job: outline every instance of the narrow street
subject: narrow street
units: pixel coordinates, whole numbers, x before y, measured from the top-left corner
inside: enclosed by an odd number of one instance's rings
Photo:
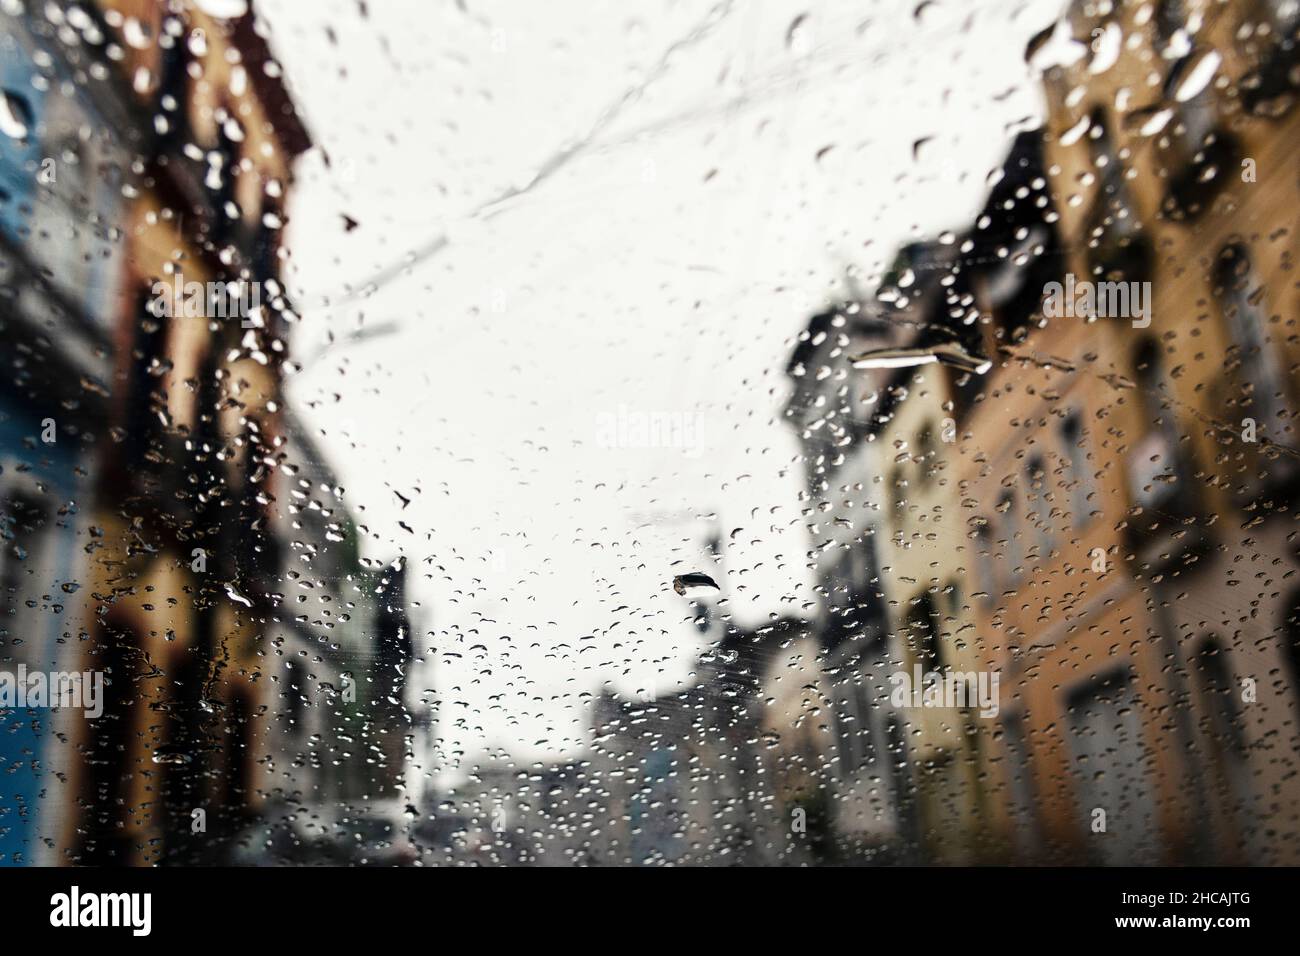
[[[0,865],[7,867],[1185,867],[1300,865],[1299,286],[1295,280],[1300,6],[1294,0],[871,2],[524,3],[396,0],[0,0]]]

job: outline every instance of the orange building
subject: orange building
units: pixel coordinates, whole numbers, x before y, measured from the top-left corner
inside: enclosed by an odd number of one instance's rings
[[[1294,102],[1294,23],[1269,4],[1147,4],[1135,9],[1075,3],[1054,37],[1030,44],[1031,63],[1068,36],[1073,57],[1045,67],[1047,114],[1041,158],[998,186],[977,227],[993,235],[996,260],[975,271],[986,348],[1000,358],[962,424],[962,500],[975,549],[975,600],[988,666],[1003,670],[1003,716],[989,763],[1000,852],[1013,859],[1119,863],[1293,862],[1297,859],[1296,752],[1297,690],[1294,520],[1297,286],[1291,279],[1298,186],[1292,158],[1300,136]]]

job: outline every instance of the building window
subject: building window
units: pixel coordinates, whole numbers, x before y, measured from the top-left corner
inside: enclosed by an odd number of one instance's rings
[[[957,618],[963,606],[964,595],[961,580],[956,577],[952,577],[949,581],[945,589],[950,617]]]
[[[1006,570],[1004,579],[1008,588],[1019,581],[1023,573],[1024,556],[1020,530],[1020,517],[1017,510],[1017,502],[1015,492],[1007,488],[1000,494],[997,510],[1002,516],[1002,528],[1004,535],[1003,561]]]
[[[1300,707],[1300,590],[1293,595],[1285,618],[1282,624],[1281,632],[1284,637],[1285,643],[1283,650],[1286,663],[1289,668],[1294,700]]]
[[[1241,715],[1237,706],[1233,683],[1227,664],[1227,654],[1217,639],[1211,636],[1204,641],[1194,660],[1194,671],[1202,699],[1209,717],[1209,728],[1216,748],[1232,759],[1239,759],[1244,755],[1246,747],[1241,725]]]
[[[897,466],[890,472],[889,486],[892,508],[896,522],[901,519],[901,513],[907,504],[906,496],[907,482],[901,467]]]
[[[1177,31],[1181,30],[1185,27],[1187,18],[1183,0],[1159,0],[1154,18],[1158,37],[1162,46],[1167,45]]]
[[[286,715],[292,726],[288,732],[296,740],[302,736],[303,728],[301,723],[305,709],[307,688],[306,671],[298,661],[290,659],[287,663],[286,685],[287,702]]]
[[[1236,359],[1236,378],[1244,398],[1242,403],[1245,414],[1255,419],[1260,433],[1277,442],[1288,429],[1284,379],[1279,370],[1274,349],[1270,348],[1265,331],[1265,317],[1260,306],[1262,289],[1253,268],[1248,250],[1243,244],[1232,244],[1220,251],[1214,274],[1214,293],[1232,338],[1228,354]]]
[[[1139,231],[1137,223],[1132,213],[1133,205],[1125,177],[1125,167],[1113,144],[1104,110],[1098,108],[1092,113],[1088,136],[1089,153],[1099,186],[1102,212],[1098,226],[1104,224],[1107,231],[1118,237],[1131,237]]]
[[[922,488],[927,487],[931,484],[938,470],[938,453],[933,426],[928,421],[917,435],[917,463],[919,471],[918,483]]]
[[[1135,213],[1135,208],[1127,181],[1123,156],[1114,148],[1103,109],[1093,111],[1087,139],[1093,171],[1097,179],[1096,192],[1085,220],[1088,266],[1091,276],[1107,281],[1142,281],[1149,275],[1151,264],[1151,249]]]
[[[1028,497],[1035,529],[1035,538],[1038,555],[1037,559],[1039,568],[1046,564],[1050,556],[1054,538],[1050,503],[1047,498],[1047,478],[1044,458],[1039,455],[1032,458],[1026,468],[1025,472],[1028,488]]]
[[[0,649],[0,657],[12,657],[15,653],[15,639],[23,639],[29,647],[37,646],[28,630],[37,622],[23,620],[27,616],[26,603],[52,584],[48,579],[49,570],[42,561],[50,529],[48,512],[37,497],[24,491],[11,490],[0,498]]]
[[[1018,860],[1032,860],[1041,847],[1040,826],[1037,812],[1038,798],[1032,774],[1028,741],[1023,716],[1010,714],[1003,721],[1003,738],[1006,754],[1009,807],[1014,826],[1013,840]]]
[[[841,768],[844,773],[854,773],[867,763],[869,756],[870,729],[866,711],[860,705],[862,690],[858,682],[861,678],[855,674],[849,676],[841,685],[836,701],[835,716],[839,734]]]
[[[129,384],[125,399],[124,429],[127,435],[124,459],[133,467],[144,465],[149,452],[153,451],[159,439],[159,417],[156,410],[165,407],[166,397],[160,383],[160,376],[164,367],[168,329],[165,320],[156,316],[151,308],[152,294],[148,289],[141,291],[135,307],[138,319],[130,360]]]
[[[1136,349],[1134,361],[1135,374],[1144,421],[1139,424],[1143,431],[1128,456],[1128,477],[1132,499],[1135,504],[1146,509],[1159,510],[1169,507],[1171,502],[1179,498],[1178,488],[1185,485],[1183,459],[1185,454],[1180,447],[1180,435],[1173,411],[1170,390],[1158,344],[1152,339],[1146,339]]]
[[[1203,643],[1191,663],[1203,711],[1202,736],[1217,776],[1215,783],[1221,802],[1220,813],[1233,824],[1252,817],[1253,799],[1242,714],[1237,703],[1237,689],[1230,670],[1227,652],[1216,637],[1210,636]]]
[[[1142,740],[1140,713],[1133,678],[1126,668],[1093,680],[1069,695],[1069,741],[1074,752],[1080,827],[1096,863],[1107,865],[1149,865],[1158,859],[1156,808],[1149,775],[1150,753]],[[1100,813],[1105,813],[1106,831],[1094,832],[1090,826]]]
[[[178,17],[170,16],[165,18],[158,42],[160,50],[159,81],[157,92],[157,122],[164,141],[179,147],[184,145],[191,135],[188,111],[191,98],[189,68],[191,61],[183,22]]]
[[[987,521],[977,527],[976,534],[976,573],[979,587],[982,592],[985,603],[990,606],[996,604],[998,597],[998,584],[995,572],[996,562],[994,536],[991,525]]]
[[[1073,528],[1081,527],[1089,521],[1092,509],[1090,499],[1094,492],[1092,477],[1088,464],[1089,456],[1085,443],[1081,413],[1076,410],[1069,413],[1060,426],[1060,436],[1065,458],[1069,465],[1068,485],[1071,507],[1071,521]]]
[[[919,663],[925,671],[938,671],[945,667],[939,614],[929,593],[922,593],[908,617],[906,629],[908,646],[914,663]]]

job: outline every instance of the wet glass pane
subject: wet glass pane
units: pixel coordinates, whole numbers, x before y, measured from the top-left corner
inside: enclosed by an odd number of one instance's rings
[[[1293,0],[1116,0],[532,3],[404,0],[0,0],[0,864],[14,866],[1300,864],[1300,467],[1296,239],[1300,4]]]

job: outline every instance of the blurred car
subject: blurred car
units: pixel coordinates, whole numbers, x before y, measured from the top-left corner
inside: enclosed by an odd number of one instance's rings
[[[344,808],[329,827],[327,843],[340,864],[383,867],[413,865],[419,856],[412,839],[413,809],[401,801],[378,801]]]

